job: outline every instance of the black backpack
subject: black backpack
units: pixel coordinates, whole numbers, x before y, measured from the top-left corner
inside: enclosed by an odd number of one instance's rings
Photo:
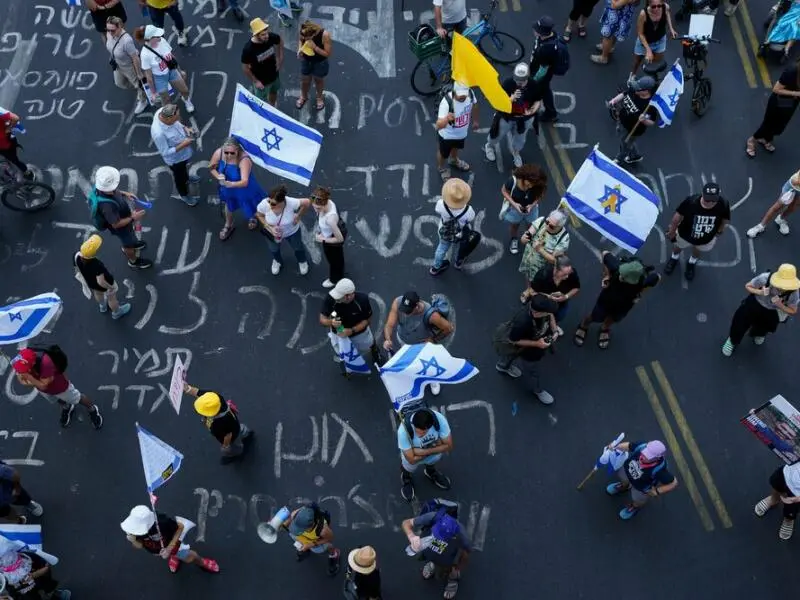
[[[558,36],[556,36],[555,47],[556,47],[557,59],[553,67],[553,75],[560,76],[566,75],[571,65],[568,45]]]
[[[437,512],[437,520],[441,515],[446,514],[457,520],[458,519],[459,505],[455,502],[441,498],[434,498],[423,503],[418,514],[420,516],[433,512]]]
[[[46,347],[30,347],[37,355],[35,367],[38,373],[40,370],[41,357],[46,354],[53,362],[58,372],[62,374],[67,370],[68,364],[68,358],[64,351],[57,345],[53,344]]]

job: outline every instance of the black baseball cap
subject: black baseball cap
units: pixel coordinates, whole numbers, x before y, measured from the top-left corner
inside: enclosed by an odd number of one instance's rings
[[[709,182],[704,185],[702,195],[705,200],[709,202],[715,202],[719,201],[720,197],[720,186],[715,182]]]
[[[419,295],[414,291],[407,291],[402,297],[399,304],[398,310],[405,314],[409,314],[413,312],[417,305],[420,300]]]
[[[536,21],[533,27],[535,32],[543,36],[551,35],[555,25],[553,19],[548,16],[543,16],[537,21]]]
[[[558,311],[559,307],[556,301],[542,294],[536,294],[530,301],[529,306],[531,311],[554,314]]]

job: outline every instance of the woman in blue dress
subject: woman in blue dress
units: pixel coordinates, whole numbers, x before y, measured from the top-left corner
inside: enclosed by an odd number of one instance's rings
[[[222,146],[215,151],[209,162],[209,169],[211,174],[217,181],[219,185],[218,193],[220,200],[224,205],[225,224],[219,233],[220,240],[226,241],[234,231],[234,212],[240,209],[248,219],[248,229],[255,230],[258,226],[258,222],[255,216],[257,204],[267,195],[256,180],[252,170],[253,165],[252,161],[235,138],[229,137],[225,141]]]
[[[635,19],[637,6],[640,0],[605,0],[605,9],[600,19],[602,40],[596,47],[597,54],[590,55],[593,63],[603,65],[607,64],[616,44],[625,40],[630,32],[631,26]]]

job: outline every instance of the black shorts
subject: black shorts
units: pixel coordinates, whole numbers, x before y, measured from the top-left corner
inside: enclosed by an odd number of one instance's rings
[[[106,27],[107,19],[112,16],[119,17],[125,24],[127,21],[127,15],[123,5],[121,2],[107,10],[98,10],[90,12],[96,31],[103,33],[106,33]]]
[[[610,309],[598,303],[596,303],[593,308],[591,314],[591,322],[597,323],[601,323],[607,319],[609,319],[613,322],[620,322],[628,313],[632,307],[625,309],[618,307],[614,307]]]
[[[782,467],[778,467],[772,474],[769,479],[769,482],[772,488],[782,494],[792,497],[793,495],[786,482]]]
[[[437,133],[439,149],[439,155],[444,158],[448,158],[452,149],[463,149],[465,145],[465,138],[459,139],[445,139]]]

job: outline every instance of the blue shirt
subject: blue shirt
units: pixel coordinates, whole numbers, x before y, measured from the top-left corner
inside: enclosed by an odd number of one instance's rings
[[[404,424],[400,425],[397,432],[398,446],[401,452],[413,448],[428,448],[434,446],[441,440],[449,437],[451,433],[449,425],[445,417],[437,411],[431,411],[437,420],[439,425],[439,431],[432,425],[421,439],[415,429],[413,439],[409,439],[408,432]],[[433,464],[439,460],[441,454],[434,454],[422,458],[417,464],[421,464],[426,465]]]

